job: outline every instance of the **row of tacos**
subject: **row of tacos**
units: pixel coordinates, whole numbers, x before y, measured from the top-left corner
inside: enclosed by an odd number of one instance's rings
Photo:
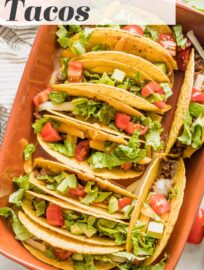
[[[17,191],[10,195],[9,202],[15,205],[15,212],[8,207],[0,209],[0,215],[10,217],[14,232],[26,249],[38,259],[59,269],[93,270],[100,269],[141,269],[151,269],[151,265],[155,263],[165,247],[176,222],[182,203],[186,179],[184,163],[182,157],[190,157],[196,149],[201,147],[204,139],[203,108],[202,100],[204,76],[204,70],[194,77],[194,53],[183,34],[181,26],[174,26],[173,31],[167,26],[135,26],[86,28],[78,26],[60,26],[56,33],[61,49],[57,55],[61,59],[57,63],[51,79],[51,87],[44,90],[33,98],[36,119],[32,126],[42,149],[55,161],[36,157],[32,168],[25,167],[28,174],[14,179],[18,187]],[[168,137],[164,137],[163,115],[171,109],[167,99],[173,94],[174,84],[173,70],[177,68],[175,56],[179,48],[180,60],[185,53],[185,63],[178,62],[179,69],[185,72],[185,77],[182,85],[174,118]],[[35,149],[29,143],[23,151],[27,166],[31,164],[31,155]],[[161,270],[166,266],[163,259],[154,266]],[[125,188],[122,184],[131,179],[133,183]]]
[[[59,269],[87,269],[91,267],[95,269],[111,269],[115,267],[122,269],[132,269],[141,263],[149,265],[157,259],[167,242],[177,218],[182,201],[185,184],[185,168],[182,159],[173,160],[159,155],[151,164],[142,179],[142,188],[137,196],[122,188],[107,181],[101,180],[80,171],[74,170],[62,164],[40,158],[35,159],[34,167],[30,174],[13,179],[19,189],[9,196],[9,202],[17,206],[17,215],[8,207],[0,208],[0,215],[6,217],[11,216],[13,229],[17,237],[30,252],[41,261],[52,265]],[[162,198],[163,205],[158,205],[156,201]],[[163,266],[165,262],[161,261],[159,265]]]

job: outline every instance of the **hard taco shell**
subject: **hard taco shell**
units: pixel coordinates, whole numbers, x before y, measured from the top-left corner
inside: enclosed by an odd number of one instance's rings
[[[82,244],[82,242],[58,234],[58,233],[48,229],[41,226],[37,223],[33,221],[26,215],[22,212],[21,211],[18,213],[18,217],[20,221],[32,235],[41,240],[44,241],[49,244],[53,247],[60,248],[64,250],[67,250],[75,253],[84,254],[109,254],[123,250],[124,250],[124,246],[115,246],[111,247],[107,246],[99,246],[88,244]]]
[[[165,222],[165,226],[162,239],[158,240],[155,250],[153,255],[148,258],[145,262],[145,264],[149,265],[156,260],[158,256],[159,256],[166,245],[170,237],[178,217],[179,213],[183,200],[185,185],[186,181],[185,172],[185,166],[183,161],[184,160],[180,159],[176,161],[176,166],[174,176],[173,175],[174,188],[178,190],[177,196],[172,199],[170,205],[171,205],[171,209],[170,213],[165,214],[161,216],[162,221]],[[162,156],[155,159],[146,175],[146,178],[142,187],[140,193],[138,197],[138,202],[133,212],[132,217],[130,223],[126,247],[127,251],[131,251],[132,247],[131,239],[131,235],[134,228],[135,222],[140,218],[141,212],[141,208],[143,203],[146,199],[154,182],[156,181],[158,174],[160,163],[162,159]]]

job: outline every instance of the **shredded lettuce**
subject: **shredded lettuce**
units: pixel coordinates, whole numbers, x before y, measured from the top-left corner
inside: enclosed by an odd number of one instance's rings
[[[75,151],[76,145],[66,140],[65,139],[64,144],[58,143],[50,143],[48,144],[51,149],[55,151],[68,157],[73,157],[75,155]]]
[[[171,88],[169,84],[167,83],[160,83],[160,85],[163,89],[165,93],[166,99],[167,100],[173,93]]]
[[[101,218],[97,218],[88,215],[73,211],[64,211],[65,224],[66,228],[74,234],[84,234],[88,237],[92,237],[95,233],[96,234],[100,236],[106,236],[113,240],[118,244],[123,244],[127,236],[128,227],[127,225],[118,223],[113,221],[107,220]]]
[[[23,156],[25,161],[29,160],[31,156],[36,150],[35,146],[32,144],[27,144],[25,148],[24,147]]]
[[[122,211],[125,217],[130,218],[136,204],[137,200],[135,200],[137,199],[133,200],[131,204],[126,206],[122,209]]]
[[[13,178],[13,182],[17,184],[17,186],[21,189],[28,190],[30,187],[29,179],[29,175],[26,175],[22,176]]]
[[[188,112],[184,120],[183,127],[183,132],[181,136],[179,137],[178,138],[179,141],[186,145],[190,145],[192,140],[191,128],[190,128],[192,124],[192,118]]]
[[[36,199],[32,201],[35,209],[36,213],[37,216],[41,216],[45,214],[46,206],[46,202],[43,200]]]
[[[58,31],[57,30],[56,34],[58,38],[57,40],[60,45],[62,48],[66,48],[72,45],[72,41],[71,41],[70,37],[77,33],[81,31],[81,27],[76,25],[72,25],[66,26],[60,25]]]
[[[114,149],[112,153],[108,153],[96,152],[92,154],[88,160],[92,167],[96,169],[103,168],[107,168],[111,169],[114,167],[119,166],[127,162],[136,162],[145,158],[146,156],[146,149],[140,149],[139,137],[139,133],[140,132],[136,131],[129,141],[127,145],[119,145]]]
[[[114,120],[114,116],[116,112],[116,110],[112,107],[106,103],[105,103],[98,101],[90,100],[86,98],[81,97],[79,98],[73,99],[72,102],[75,106],[73,112],[74,115],[86,117],[85,118],[86,121],[92,117],[99,121],[104,123],[104,124],[108,125]]]
[[[24,189],[20,189],[16,191],[9,196],[9,203],[15,204],[17,207],[21,207],[22,206],[22,202],[25,192],[25,190]]]
[[[32,235],[23,225],[19,220],[12,209],[8,207],[3,207],[5,208],[0,208],[0,216],[2,216],[6,218],[11,217],[12,219],[12,226],[13,230],[16,235],[16,236],[19,240],[24,241],[32,237]]]
[[[58,74],[58,78],[61,80],[66,80],[68,75],[68,63],[69,59],[67,58],[60,58],[60,67],[61,65],[60,72],[60,77]]]
[[[157,41],[158,39],[158,32],[149,26],[146,26],[144,32],[144,36],[153,40],[153,41]]]
[[[194,122],[191,128],[192,132],[192,147],[194,148],[198,148],[202,146],[203,129],[204,127],[204,118],[200,117],[198,117]]]
[[[156,243],[156,239],[153,238],[148,236],[146,233],[141,232],[141,228],[145,225],[138,221],[135,226],[135,228],[132,233],[132,238],[133,250],[135,255],[141,257],[151,256],[153,254],[155,247]]]
[[[96,226],[100,236],[108,236],[109,238],[113,238],[117,244],[123,244],[125,241],[127,236],[127,232],[128,230],[127,225],[119,223],[114,222],[109,220],[101,219],[99,219]]]
[[[68,93],[56,91],[51,91],[49,95],[49,97],[50,101],[54,104],[60,104],[62,103],[66,100],[67,94]]]
[[[85,197],[81,199],[81,202],[87,205],[93,202],[94,202],[98,195],[98,188],[95,183],[96,182],[90,181],[86,184],[84,191],[86,192],[86,196]]]
[[[200,115],[204,116],[204,105],[202,104],[197,103],[195,102],[191,102],[189,106],[189,111],[191,116],[195,117],[199,117]]]
[[[146,138],[145,145],[147,146],[151,146],[154,150],[158,150],[163,149],[163,143],[161,139],[161,134],[163,131],[163,129],[159,121],[154,121],[149,117],[147,117],[143,119],[143,123],[147,128],[148,126],[148,131],[145,135],[145,140]]]
[[[173,33],[174,33],[174,37],[178,46],[184,49],[186,45],[187,40],[184,36],[182,30],[182,26],[180,25],[176,25],[172,27]]]

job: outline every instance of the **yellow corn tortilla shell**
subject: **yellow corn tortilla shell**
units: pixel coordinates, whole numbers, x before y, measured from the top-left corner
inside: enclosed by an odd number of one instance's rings
[[[177,65],[176,62],[168,52],[167,50],[166,50],[157,43],[143,36],[140,36],[121,29],[101,28],[94,28],[88,41],[88,44],[85,51],[90,51],[94,46],[100,44],[107,45],[111,50],[116,51],[121,51],[135,55],[143,58],[153,63],[157,62],[161,62],[165,63],[168,69],[172,72],[172,69],[177,69]],[[76,41],[79,39],[79,34],[76,34],[71,40]],[[70,50],[68,49],[63,53],[63,56],[66,56],[66,52],[70,55]]]
[[[91,174],[86,173],[79,171],[81,170],[74,169],[60,163],[42,158],[39,157],[34,160],[34,167],[46,168],[53,172],[58,173],[62,173],[60,172],[65,171],[69,174],[75,174],[80,180],[88,182],[88,181],[92,181],[96,182],[99,187],[103,190],[105,190],[128,197],[133,198],[137,198],[137,196],[125,189],[115,183],[114,184],[111,182],[107,180],[96,177],[95,177]]]
[[[104,129],[100,129],[95,126],[97,125],[92,125],[80,120],[67,116],[64,115],[53,111],[48,111],[53,114],[55,115],[46,115],[45,113],[44,117],[46,117],[54,119],[58,121],[67,125],[67,130],[69,130],[71,126],[72,127],[76,129],[84,132],[84,133],[89,135],[92,139],[104,142],[105,141],[110,141],[115,142],[119,144],[127,144],[127,139],[130,139],[130,137],[117,132],[117,134],[112,134],[107,132],[106,133]]]
[[[179,159],[174,177],[172,178],[174,182],[174,186],[178,191],[178,193],[176,197],[172,198],[172,199],[170,203],[171,207],[171,211],[168,215],[164,216],[165,223],[166,225],[164,230],[162,239],[158,241],[153,255],[146,260],[145,264],[149,265],[155,261],[161,253],[165,247],[170,237],[173,230],[175,224],[179,215],[180,209],[183,201],[185,185],[186,185],[185,167],[184,163],[182,159]]]
[[[97,245],[112,246],[117,246],[117,245],[114,240],[98,236],[92,236],[91,238],[87,237],[84,235],[79,235],[73,234],[67,230],[59,227],[52,226],[48,224],[46,218],[42,217],[38,217],[33,209],[32,201],[24,198],[22,208],[25,214],[30,217],[33,221],[44,227],[54,231],[60,234],[79,241],[84,242],[91,244]],[[37,198],[43,199],[44,200],[49,201],[50,196],[38,196],[38,193],[30,192],[26,192],[29,194]],[[73,210],[71,204],[66,203],[67,207],[66,209],[68,209]],[[84,214],[88,214],[89,215],[91,213],[84,212]],[[79,208],[78,210],[76,211],[81,212]]]
[[[178,100],[173,122],[172,123],[170,132],[169,136],[165,150],[165,154],[168,154],[176,141],[179,135],[179,133],[183,125],[183,121],[188,111],[189,104],[191,99],[191,95],[194,81],[194,50],[192,49],[188,65],[186,70],[185,75],[184,81],[180,91],[180,94]]]
[[[161,110],[153,104],[152,104],[146,100],[127,91],[123,89],[107,85],[86,83],[69,83],[67,84],[60,84],[52,86],[54,87],[56,91],[63,91],[68,93],[68,94],[80,96],[83,92],[83,96],[91,98],[96,98],[105,101],[110,98],[114,101],[113,102],[112,105],[118,110],[120,110],[120,106],[116,108],[116,101],[121,101],[123,108],[125,104],[140,110],[148,111],[152,111],[163,114],[164,112],[168,111],[171,107],[172,106],[166,104],[165,108]],[[111,106],[110,102],[109,100],[109,103]],[[130,111],[128,110],[131,115]]]
[[[63,155],[51,149],[48,143],[44,142],[40,134],[38,134],[37,137],[38,141],[41,146],[48,154],[56,159],[60,162],[74,169],[80,170],[86,173],[94,175],[94,176],[109,180],[117,180],[135,178],[141,175],[143,173],[134,170],[130,170],[126,172],[125,172],[121,169],[114,169],[114,168],[110,170],[108,169],[99,169],[95,170],[91,168],[87,161],[78,162],[75,158],[70,158]]]
[[[73,261],[70,259],[63,261],[58,261],[55,259],[46,257],[43,253],[27,244],[24,242],[22,242],[23,246],[35,257],[39,260],[58,269],[67,270],[74,270],[74,268]],[[115,266],[111,265],[113,264],[107,263],[98,262],[97,264],[96,262],[96,270],[108,270],[113,268]]]
[[[140,57],[130,54],[124,52],[114,51],[100,51],[98,52],[89,52],[81,55],[73,59],[75,61],[81,61],[83,65],[83,68],[88,70],[88,71],[100,73],[107,72],[113,72],[110,68],[111,63],[116,69],[117,67],[125,72],[127,76],[132,76],[133,71],[135,75],[138,71],[142,79],[145,80],[155,81],[159,83],[170,83],[170,80],[167,75],[163,72],[156,66],[150,62]],[[101,61],[101,69],[99,65]],[[174,80],[171,78],[171,82]],[[94,64],[95,61],[95,66]]]
[[[46,257],[42,252],[25,243],[26,242],[22,242],[23,246],[36,258],[41,261],[56,268],[56,269],[69,270],[74,270],[74,268],[72,260],[70,259],[63,261],[58,261],[55,259]]]
[[[78,123],[80,125],[85,125],[89,127],[94,128],[94,130],[98,130],[98,132],[102,131],[101,134],[105,133],[103,132],[110,134],[111,136],[110,135],[111,140],[117,143],[124,144],[126,144],[124,140],[125,139],[130,139],[130,136],[126,135],[115,130],[109,128],[101,124],[97,123],[95,123],[85,122],[79,119],[74,118],[63,113],[60,113],[56,111],[48,110],[46,111],[54,115],[58,116],[62,118],[62,117],[70,121]]]
[[[128,232],[126,244],[126,250],[129,252],[131,252],[132,248],[131,236],[135,226],[135,222],[139,219],[140,214],[140,210],[146,197],[149,190],[156,178],[158,173],[160,161],[160,157],[156,157],[152,162],[145,172],[146,173],[142,176],[142,180],[137,180],[141,183],[140,187],[140,191],[138,195],[138,199],[135,207],[132,213],[129,227]]]
[[[24,247],[35,257],[39,260],[58,269],[67,270],[74,270],[74,268],[73,261],[70,259],[63,261],[58,261],[55,259],[50,258],[46,257],[43,253],[27,244],[24,242],[22,242]],[[113,268],[114,267],[111,263],[95,262],[96,270],[108,270]]]
[[[155,261],[162,251],[166,245],[170,237],[178,217],[183,200],[185,186],[186,182],[185,171],[185,166],[183,160],[180,158],[176,163],[175,173],[172,179],[174,182],[174,186],[178,191],[177,196],[173,198],[170,203],[171,205],[171,209],[170,213],[160,216],[162,221],[165,223],[165,226],[162,239],[158,240],[155,249],[154,254],[148,258],[144,263],[148,265]],[[133,212],[132,217],[130,223],[126,247],[127,251],[131,251],[132,247],[131,239],[131,235],[134,228],[135,223],[140,217],[142,205],[148,196],[149,193],[152,186],[156,180],[159,170],[160,163],[162,159],[162,155],[161,157],[156,158],[149,170],[150,171],[146,174],[146,178],[140,192],[138,202]]]
[[[81,212],[86,213],[90,213],[94,216],[98,218],[103,218],[117,222],[126,224],[126,222],[122,220],[127,218],[121,214],[118,213],[114,214],[109,214],[106,208],[100,208],[95,205],[88,206],[84,204],[80,203],[80,201],[74,198],[66,196],[67,195],[60,194],[55,191],[49,190],[46,186],[46,184],[42,181],[38,180],[34,177],[32,173],[31,173],[29,177],[29,182],[37,187],[47,194],[48,194],[54,197],[49,197],[49,200],[56,204],[57,204],[65,208],[70,206],[68,205],[72,204],[72,209],[78,211],[79,208]]]
[[[37,223],[33,221],[26,215],[23,212],[19,211],[18,216],[19,220],[30,233],[37,238],[41,239],[41,240],[46,242],[50,245],[57,248],[61,248],[61,249],[70,251],[75,253],[86,254],[109,254],[120,251],[124,250],[124,246],[112,246],[114,247],[106,246],[100,246],[92,245],[87,243],[85,244],[80,241],[66,237],[62,235],[59,235],[58,233],[48,229],[41,226]]]
[[[138,117],[143,116],[143,114],[139,111],[133,108],[126,104],[125,105],[122,99],[122,101],[115,99],[108,95],[104,95],[104,92],[109,93],[109,91],[113,91],[114,87],[109,88],[109,86],[105,85],[101,85],[85,83],[71,83],[67,84],[63,84],[53,85],[54,89],[57,91],[61,91],[66,92],[69,96],[82,97],[82,96],[88,98],[99,100],[107,103],[118,111],[129,114],[130,115]],[[106,90],[104,90],[98,91],[102,88]]]

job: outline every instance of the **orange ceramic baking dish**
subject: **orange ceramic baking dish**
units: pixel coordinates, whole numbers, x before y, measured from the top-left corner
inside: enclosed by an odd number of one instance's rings
[[[41,26],[39,30],[29,58],[20,84],[10,117],[3,145],[1,149],[0,162],[0,207],[6,206],[8,199],[8,195],[13,191],[12,178],[23,173],[22,147],[20,142],[22,138],[26,138],[29,142],[34,140],[31,127],[32,115],[32,97],[38,92],[47,86],[54,67],[53,62],[56,49],[55,36],[56,26]],[[203,168],[204,160],[204,153],[202,148],[190,160],[186,162],[187,174],[187,184],[185,192],[185,197],[178,221],[166,249],[169,256],[166,269],[171,270],[175,268],[185,244],[196,212],[201,201],[204,189],[204,172]],[[37,260],[24,249],[19,242],[15,240],[13,234],[5,222],[1,218],[0,223],[1,240],[0,243],[0,253],[30,269],[41,270],[45,269],[50,270],[54,268],[43,263]],[[193,29],[204,46],[204,31],[200,31],[204,28],[204,16],[201,15],[182,5],[177,4],[177,22],[182,24],[185,31]],[[164,118],[166,132],[168,132],[170,125],[169,118],[173,120],[173,114],[180,87],[184,76],[179,72],[175,75],[176,79],[174,91],[175,95],[169,101],[174,108],[168,116],[168,121]]]

